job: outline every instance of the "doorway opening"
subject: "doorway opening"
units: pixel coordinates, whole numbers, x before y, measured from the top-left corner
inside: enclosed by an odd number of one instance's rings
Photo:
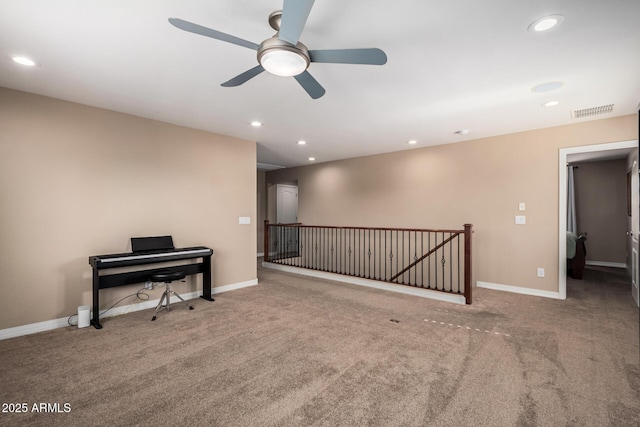
[[[573,161],[593,161],[617,158],[628,158],[635,155],[637,160],[638,140],[626,141],[560,149],[559,162],[559,237],[558,241],[559,253],[559,298],[566,299],[567,277],[567,216],[568,204],[567,200],[568,192],[568,177],[567,164]],[[633,255],[627,257],[628,267],[637,266],[637,259],[633,261]],[[638,224],[638,210],[635,208],[635,214],[631,219],[630,224]],[[638,204],[638,200],[635,196],[633,203]],[[637,161],[635,167],[637,179]],[[631,277],[638,272],[633,271]],[[636,250],[637,248],[637,233],[636,235]],[[638,281],[634,280],[636,287]],[[635,253],[637,258],[637,250]]]

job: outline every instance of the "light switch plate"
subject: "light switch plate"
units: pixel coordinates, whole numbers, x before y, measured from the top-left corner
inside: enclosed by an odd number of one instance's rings
[[[520,202],[519,205],[519,210],[521,211],[525,211],[525,202]]]
[[[526,216],[515,216],[515,224],[519,225],[523,225],[526,224]]]
[[[239,217],[239,224],[246,225],[251,223],[250,217]]]

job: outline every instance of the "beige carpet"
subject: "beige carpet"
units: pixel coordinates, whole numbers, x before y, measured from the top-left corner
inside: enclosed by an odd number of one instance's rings
[[[584,281],[568,281],[568,300],[562,301],[477,289],[473,306],[462,306],[260,269],[258,286],[217,295],[215,302],[193,299],[194,311],[179,307],[151,322],[151,310],[137,312],[103,320],[103,330],[68,328],[0,341],[0,402],[28,404],[27,413],[0,413],[0,426],[124,426],[137,425],[274,426],[636,426],[640,423],[639,316],[624,277],[602,270],[587,269]],[[33,403],[59,403],[59,413],[32,413]]]

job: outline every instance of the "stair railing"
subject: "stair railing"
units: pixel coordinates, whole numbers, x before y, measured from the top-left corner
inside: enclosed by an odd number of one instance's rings
[[[472,268],[472,224],[467,224],[460,230],[448,230],[327,226],[304,225],[300,223],[286,224],[271,224],[266,219],[264,230],[264,261],[284,265],[321,271],[433,290],[453,294],[463,295],[467,304],[471,304],[472,298],[471,274]]]

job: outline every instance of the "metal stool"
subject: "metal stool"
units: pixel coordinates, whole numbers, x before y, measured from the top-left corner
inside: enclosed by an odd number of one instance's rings
[[[162,310],[170,311],[171,309],[170,297],[172,293],[193,311],[193,306],[187,303],[181,296],[171,289],[170,285],[172,281],[183,280],[186,276],[186,271],[167,271],[165,272],[158,272],[152,275],[149,279],[153,282],[164,282],[166,287],[156,308],[152,321],[155,321],[157,313]],[[163,304],[166,297],[166,303],[164,306]]]

